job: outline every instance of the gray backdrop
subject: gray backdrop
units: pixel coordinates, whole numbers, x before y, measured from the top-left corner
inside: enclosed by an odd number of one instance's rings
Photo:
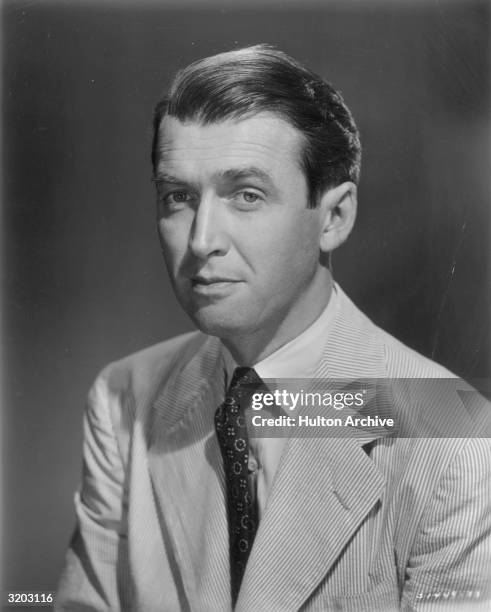
[[[259,42],[274,43],[325,76],[340,89],[358,121],[364,145],[359,221],[350,241],[334,256],[335,275],[354,300],[379,324],[411,346],[469,379],[489,376],[489,63],[489,5],[486,1],[428,2],[320,2],[300,7],[291,2],[248,8],[239,3],[219,5],[187,2],[173,8],[164,3],[43,3],[4,2],[3,8],[4,332],[4,497],[3,581],[5,589],[54,589],[73,524],[72,497],[80,475],[81,423],[85,392],[98,371],[106,362],[191,328],[170,291],[157,242],[149,152],[152,107],[176,68],[207,54]]]

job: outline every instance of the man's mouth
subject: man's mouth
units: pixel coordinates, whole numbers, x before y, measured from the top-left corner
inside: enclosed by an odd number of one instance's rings
[[[234,278],[218,276],[209,276],[195,275],[191,280],[192,287],[194,292],[204,295],[218,295],[230,291],[240,281]]]
[[[209,285],[223,283],[228,283],[239,282],[235,279],[227,277],[215,276],[207,276],[197,275],[191,278],[193,284]]]

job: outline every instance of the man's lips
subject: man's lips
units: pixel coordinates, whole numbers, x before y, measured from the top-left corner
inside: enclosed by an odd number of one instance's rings
[[[206,277],[198,275],[191,278],[192,284],[195,285],[210,285],[224,283],[236,283],[241,281],[236,279],[228,277],[224,277],[214,276]]]
[[[216,297],[220,297],[225,295],[232,291],[237,284],[242,282],[234,278],[223,276],[204,276],[198,275],[191,278],[192,291],[203,296]]]

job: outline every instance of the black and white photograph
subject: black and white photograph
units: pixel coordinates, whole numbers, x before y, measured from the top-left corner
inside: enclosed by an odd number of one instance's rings
[[[62,612],[485,612],[491,610],[491,178],[491,4],[486,0],[64,0],[2,0],[2,242],[0,591],[4,611],[40,609]]]

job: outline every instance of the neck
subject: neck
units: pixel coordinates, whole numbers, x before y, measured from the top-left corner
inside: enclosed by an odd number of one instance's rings
[[[244,334],[236,335],[232,337],[222,338],[223,343],[229,351],[237,364],[245,366],[253,366],[267,357],[302,333],[319,317],[326,307],[331,296],[333,286],[332,277],[329,275],[329,281],[317,291],[315,300],[308,300],[302,299],[300,303],[295,304],[285,313],[270,324]],[[306,303],[311,307],[307,309]]]

